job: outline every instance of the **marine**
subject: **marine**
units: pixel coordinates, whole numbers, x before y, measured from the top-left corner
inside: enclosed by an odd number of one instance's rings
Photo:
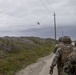
[[[59,61],[60,63],[60,75],[61,75],[65,74],[63,72],[63,67],[66,60],[66,58],[72,51],[73,53],[73,46],[71,45],[71,41],[72,42],[70,37],[68,36],[64,36],[62,40],[62,42],[65,44],[60,48],[58,48],[55,54],[55,56],[50,67],[49,75],[50,74],[54,73],[53,72],[53,70],[56,65],[56,63],[57,65]]]
[[[75,49],[72,53],[71,52],[67,58],[67,59],[66,63],[65,63],[63,68],[64,70],[64,75],[76,75],[76,50]]]
[[[63,46],[62,37],[59,37],[58,42],[59,43],[55,45],[55,49],[54,47],[53,53],[56,53],[57,49]]]
[[[75,41],[73,49],[76,50],[76,43]]]
[[[56,53],[57,49],[62,47],[64,45],[62,41],[62,37],[59,37],[58,41],[58,45],[57,43],[53,51],[53,53]],[[60,66],[60,62],[57,63],[58,75],[60,75],[61,67]]]

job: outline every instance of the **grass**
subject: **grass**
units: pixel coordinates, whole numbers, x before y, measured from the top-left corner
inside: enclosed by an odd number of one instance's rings
[[[24,43],[20,42],[21,39],[16,41],[12,43],[13,47],[15,48],[12,48],[12,50],[5,54],[3,54],[3,56],[0,60],[0,75],[15,75],[15,72],[23,68],[32,63],[34,63],[40,58],[48,55],[52,52],[54,45],[47,42],[47,41],[41,44],[41,41],[40,43],[39,40],[36,41],[37,40],[34,40],[36,38],[32,39],[35,41],[35,42],[32,41],[30,44],[30,42],[28,43]],[[18,48],[14,47],[14,44],[16,47],[16,44]],[[11,45],[12,44],[9,45],[10,47]],[[38,41],[38,44],[37,42],[37,41]],[[4,51],[6,51],[5,49]]]

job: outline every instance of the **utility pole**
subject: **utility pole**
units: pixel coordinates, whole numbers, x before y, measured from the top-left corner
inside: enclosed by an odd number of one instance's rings
[[[55,45],[56,43],[56,15],[54,11],[54,27],[55,39]]]

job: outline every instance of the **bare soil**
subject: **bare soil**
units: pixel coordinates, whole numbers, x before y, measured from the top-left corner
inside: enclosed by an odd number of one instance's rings
[[[49,72],[51,63],[54,57],[54,54],[53,53],[48,56],[41,58],[36,62],[38,63],[34,63],[28,66],[15,74],[18,75],[50,75]],[[52,75],[57,75],[57,68],[55,66],[54,71]]]

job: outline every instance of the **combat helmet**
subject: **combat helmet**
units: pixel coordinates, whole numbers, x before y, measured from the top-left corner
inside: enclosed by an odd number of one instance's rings
[[[59,37],[58,42],[62,42],[62,37]]]
[[[63,44],[64,43],[71,44],[71,42],[72,42],[70,37],[68,36],[64,36],[62,39]]]

